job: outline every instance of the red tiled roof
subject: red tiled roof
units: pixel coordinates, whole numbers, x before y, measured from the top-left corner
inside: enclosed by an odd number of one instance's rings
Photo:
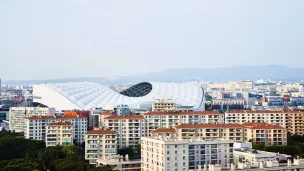
[[[225,112],[228,114],[231,113],[246,113],[246,111],[242,110],[233,110]]]
[[[87,132],[86,134],[114,134],[114,135],[118,133],[114,131],[109,129],[105,129],[101,128],[102,129],[95,129]]]
[[[253,123],[235,124],[200,124],[184,124],[178,125],[174,128],[181,129],[191,129],[208,128],[243,128],[258,129],[287,129],[283,127],[278,125],[274,125],[262,122],[260,123]]]
[[[232,111],[228,111],[225,113],[229,114],[233,113],[231,114],[235,113],[239,114],[240,112],[241,114],[248,113],[257,113],[261,114],[266,113],[277,113],[275,114],[279,113],[283,113],[283,111],[281,110],[272,111],[268,110],[258,110],[254,111],[248,110],[241,110],[237,111],[239,110],[236,110]]]
[[[104,111],[99,114],[101,115],[112,115],[112,113],[108,111]]]
[[[292,110],[284,110],[284,113],[293,113],[304,114],[304,111]]]
[[[281,110],[272,110],[274,111],[268,110],[259,110],[257,111],[246,111],[246,113],[283,113],[283,111]]]
[[[59,121],[61,122],[56,122],[48,124],[50,126],[60,126],[67,125],[71,125],[73,124],[67,121]]]
[[[256,122],[254,123],[244,123],[243,126],[247,128],[254,129],[287,129],[283,127],[278,125],[275,125],[263,122]]]
[[[113,119],[117,120],[126,119],[133,119],[131,120],[138,119],[144,119],[144,116],[138,115],[124,116],[119,116],[114,115],[106,117],[103,119],[112,119],[113,121]]]
[[[220,115],[221,113],[214,111],[161,111],[157,112],[149,112],[143,115],[146,115],[144,116],[155,115],[213,115],[211,114],[216,115]]]
[[[176,130],[173,128],[159,128],[150,132],[153,134],[158,133],[176,133]]]
[[[187,128],[191,129],[200,128],[243,128],[244,126],[240,124],[182,124],[175,127],[178,129]]]
[[[83,116],[50,116],[46,115],[48,116],[30,116],[25,119],[34,120],[42,120],[42,119],[46,120],[51,119],[75,119],[79,118],[83,119],[87,119],[87,117]]]

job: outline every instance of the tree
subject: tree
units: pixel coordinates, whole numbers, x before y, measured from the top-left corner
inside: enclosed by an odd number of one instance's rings
[[[257,143],[253,143],[253,149],[260,150],[264,150],[265,146],[264,144]]]
[[[135,158],[135,154],[133,149],[130,147],[126,147],[122,148],[118,150],[118,154],[123,155],[121,156],[125,156],[127,153],[129,157],[129,159],[134,159]]]

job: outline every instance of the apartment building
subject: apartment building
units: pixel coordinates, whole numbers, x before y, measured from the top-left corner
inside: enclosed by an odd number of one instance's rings
[[[304,133],[304,111],[284,110],[279,110],[275,111],[230,111],[225,113],[225,123],[241,123],[239,124],[250,122],[264,122],[285,127],[292,134],[303,135]]]
[[[152,104],[152,111],[174,111],[176,109],[176,105],[173,101],[172,99],[155,99]]]
[[[174,128],[158,128],[158,129],[151,131],[151,134],[154,136],[168,136],[177,137],[176,133],[176,129]]]
[[[186,139],[197,138],[206,139],[221,138],[225,139],[234,140],[234,142],[243,142],[244,140],[244,126],[240,124],[182,124],[177,126],[176,127],[177,137],[181,139]]]
[[[286,127],[289,132],[293,134],[299,135],[303,135],[304,133],[304,113],[303,111],[299,111],[285,110],[284,113],[284,125],[282,126]]]
[[[218,163],[224,168],[228,168],[228,164],[233,161],[233,140],[222,140],[224,139],[211,140],[191,139],[187,140],[177,139],[173,139],[165,137],[143,137],[141,141],[142,152],[141,161],[141,171],[159,171],[166,170],[175,171],[187,171],[190,169],[197,169],[199,165],[212,164]]]
[[[159,128],[168,128],[176,126],[174,125],[187,124],[210,123],[222,123],[224,122],[223,115],[218,112],[208,111],[168,111],[164,112],[149,112],[144,115],[145,119],[145,126],[146,136],[150,135],[151,131],[152,131]]]
[[[47,124],[46,127],[46,138],[45,140],[47,148],[49,146],[63,145],[62,146],[72,145],[73,143],[73,127],[71,123],[67,121],[58,121],[60,122],[55,122]]]
[[[230,111],[225,113],[225,123],[239,123],[241,124],[249,122],[264,122],[276,125],[279,125],[283,126],[285,125],[284,120],[284,111],[280,110],[274,111],[267,110],[263,111],[248,111],[242,110],[244,111]]]
[[[67,121],[71,123],[73,128],[72,127],[73,133],[73,139],[77,141],[79,143],[81,143],[85,141],[85,134],[87,131],[87,118],[83,116],[31,116],[26,118],[25,119],[25,137],[29,139],[40,140],[41,140],[45,141],[46,133],[46,125],[56,122],[61,121]]]
[[[177,138],[182,139],[189,139],[193,138],[208,139],[220,138],[232,140],[235,142],[251,141],[262,144],[266,146],[273,145],[287,145],[287,129],[281,126],[260,122],[262,123],[255,123],[233,124],[185,124],[179,125],[175,127],[176,133]]]
[[[245,141],[249,141],[251,140],[256,143],[266,145],[264,146],[277,145],[287,145],[287,129],[281,126],[277,125],[273,125],[266,123],[244,123],[243,125],[244,127]]]
[[[145,120],[144,116],[135,115],[127,116],[116,116],[112,116],[104,117],[103,122],[106,128],[108,128],[118,133],[117,138],[118,146],[116,147],[120,148],[127,147],[131,147],[135,149],[137,144],[139,143],[141,138],[144,134],[145,133],[144,126]]]
[[[116,155],[117,153],[117,132],[113,131],[109,129],[101,129],[97,128],[86,133],[85,138],[85,158],[87,161],[88,159],[90,164],[96,164],[98,159],[104,159],[109,156],[112,155]]]
[[[54,108],[40,107],[11,107],[9,111],[9,120],[10,130],[14,130],[16,132],[24,132],[25,130],[25,123],[24,119],[27,117],[32,116],[44,116],[49,115],[54,116],[56,111],[55,110]]]

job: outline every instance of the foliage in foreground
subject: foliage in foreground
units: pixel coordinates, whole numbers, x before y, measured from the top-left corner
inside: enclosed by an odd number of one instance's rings
[[[22,134],[18,133],[14,133],[0,132],[0,171],[42,171],[46,170],[55,171],[65,171],[69,170],[78,171],[109,171],[113,170],[108,166],[102,167],[97,168],[91,165],[81,156],[77,156],[77,147],[73,145],[64,147],[60,146],[50,147],[46,148],[44,141],[38,141],[34,140],[24,139]]]

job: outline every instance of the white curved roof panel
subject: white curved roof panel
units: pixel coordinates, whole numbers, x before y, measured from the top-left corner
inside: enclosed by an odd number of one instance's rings
[[[139,83],[121,92],[117,92],[101,84],[93,82],[74,82],[72,83],[66,83],[46,84],[36,85],[33,87],[34,101],[50,107],[54,107],[59,110],[69,110],[73,109],[86,110],[97,107],[100,107],[104,109],[112,109],[116,106],[122,104],[135,106],[139,106],[142,104],[151,104],[152,106],[153,99],[171,99],[179,106],[187,106],[193,109],[202,109],[204,101],[203,89],[199,85],[184,83],[170,83],[148,82]]]

